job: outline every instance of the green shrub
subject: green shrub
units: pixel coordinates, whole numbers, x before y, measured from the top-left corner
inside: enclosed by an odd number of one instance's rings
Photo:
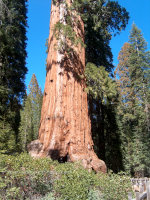
[[[123,173],[117,174],[112,173],[112,172],[107,173],[109,174],[104,174],[100,173],[97,175],[99,180],[98,182],[99,188],[99,189],[102,193],[102,199],[107,200],[127,200],[128,198],[128,193],[131,192],[132,192],[132,187],[130,179],[130,177]]]
[[[60,164],[49,159],[48,158],[36,159],[31,158],[29,155],[24,153],[19,155],[9,156],[4,154],[0,154],[0,199],[5,200],[14,200],[12,199],[20,200],[25,199],[54,200],[119,200],[124,200],[128,199],[128,193],[131,192],[131,185],[130,178],[123,173],[117,174],[110,172],[108,174],[104,174],[100,173],[96,174],[93,172],[89,172],[82,167],[79,163],[68,163]]]
[[[54,188],[58,196],[62,200],[79,200],[77,199],[84,200],[88,200],[92,199],[99,200],[97,199],[104,200],[124,200],[128,199],[128,193],[131,192],[131,184],[130,177],[126,176],[125,174],[121,173],[119,175],[111,173],[110,171],[107,175],[102,173],[96,174],[93,172],[89,172],[81,167],[79,164],[65,163],[67,164],[62,164],[57,166],[55,169],[59,175],[59,179],[55,181]]]
[[[89,173],[88,171],[84,169],[79,165],[75,165],[71,163],[65,163],[67,164],[62,164],[56,167],[55,169],[56,171],[59,175],[58,180],[55,181],[54,188],[60,199],[64,200],[81,200],[88,199],[88,194],[90,189],[94,187],[95,187],[96,183],[95,182],[95,177],[93,172]]]
[[[43,158],[45,159],[35,159],[31,158],[28,154],[23,154],[16,156],[10,156],[0,154],[0,199],[31,199],[34,197],[42,197],[46,195],[44,194],[51,192],[52,190],[52,173],[50,172],[50,168],[54,162],[53,162],[49,159]]]

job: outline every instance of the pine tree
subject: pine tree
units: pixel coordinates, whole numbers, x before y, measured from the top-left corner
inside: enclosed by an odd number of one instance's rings
[[[2,8],[0,14],[0,22],[1,20],[0,27],[0,123],[3,128],[1,131],[1,137],[3,134],[5,141],[2,139],[0,142],[3,147],[0,148],[6,148],[8,152],[16,149],[16,145],[18,141],[18,130],[20,118],[19,113],[21,106],[21,102],[25,92],[25,86],[24,82],[25,76],[27,69],[25,65],[26,63],[25,58],[26,60],[26,34],[27,18],[26,14],[27,10],[26,0],[11,0],[9,1],[5,0],[1,0],[1,6]],[[8,145],[11,143],[15,144],[12,149],[12,145]]]
[[[20,148],[22,151],[26,151],[27,149],[27,144],[31,142],[32,140],[36,140],[38,137],[38,129],[39,129],[41,113],[42,101],[43,96],[40,88],[39,87],[35,74],[33,74],[29,86],[29,93],[25,99],[23,108],[21,111],[21,115],[20,132],[19,136],[20,140]]]
[[[40,126],[41,111],[43,95],[41,89],[38,84],[37,79],[35,75],[36,74],[33,74],[29,85],[29,93],[28,98],[30,99],[31,103],[32,116],[33,122],[32,120],[33,126],[33,138],[31,139],[36,139],[38,138],[39,124]]]
[[[146,148],[150,146],[149,139],[150,129],[149,131],[150,120],[150,116],[148,110],[149,99],[148,98],[150,92],[149,85],[150,63],[150,53],[147,49],[147,44],[141,32],[135,24],[133,24],[132,29],[130,33],[130,39],[129,41],[131,45],[130,51],[131,55],[129,59],[129,69],[133,91],[135,95],[135,108],[134,112],[138,119],[138,121],[136,129],[136,134],[134,138],[134,145],[137,147],[133,149],[135,150],[136,148],[135,156],[138,153],[137,159],[135,159],[136,171],[142,171],[143,173],[149,170],[149,168],[150,160],[146,158],[149,154]]]
[[[130,34],[130,38],[129,43],[125,43],[119,55],[119,63],[116,70],[118,88],[120,95],[120,102],[118,106],[118,124],[120,129],[120,133],[122,138],[122,144],[123,160],[125,169],[134,174],[145,173],[149,170],[148,148],[150,144],[149,141],[149,117],[148,106],[149,102],[148,98],[149,90],[149,74],[150,70],[149,55],[150,55],[147,49],[146,43],[140,30],[139,30],[134,23]]]
[[[118,57],[119,63],[115,71],[117,85],[118,85],[119,100],[117,115],[117,120],[120,134],[121,134],[122,147],[123,161],[124,167],[126,171],[130,171],[131,167],[131,164],[133,159],[131,155],[132,155],[133,148],[131,144],[133,143],[133,128],[135,123],[135,119],[133,111],[134,105],[134,101],[133,90],[131,86],[131,81],[129,73],[128,64],[130,54],[129,49],[130,49],[130,45],[129,43],[125,43],[120,52]]]

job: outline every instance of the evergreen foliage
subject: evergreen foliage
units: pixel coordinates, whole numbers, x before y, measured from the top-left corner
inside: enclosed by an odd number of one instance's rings
[[[130,38],[129,43],[125,43],[119,55],[119,64],[116,70],[116,75],[118,86],[118,90],[120,94],[120,102],[118,106],[118,123],[121,136],[122,140],[122,149],[124,169],[135,175],[141,174],[145,175],[150,173],[149,164],[149,153],[150,141],[149,136],[150,132],[149,127],[149,122],[150,118],[149,113],[149,98],[150,90],[149,86],[150,60],[150,53],[147,49],[147,45],[140,30],[139,30],[135,24],[133,24],[132,29],[130,33]]]
[[[19,136],[20,138],[20,146],[21,150],[26,151],[27,145],[29,143],[33,140],[37,139],[38,137],[38,129],[39,129],[41,113],[42,101],[43,96],[40,88],[39,87],[35,74],[33,74],[29,86],[29,93],[25,99],[23,108],[21,111],[21,115],[20,132]]]
[[[21,107],[21,102],[25,92],[25,83],[24,85],[25,74],[27,73],[27,69],[25,65],[26,63],[25,58],[26,60],[26,37],[27,17],[26,15],[27,11],[27,7],[26,0],[2,0],[1,3],[0,22],[1,20],[0,27],[0,128],[0,149],[4,149],[8,151],[8,152],[16,150],[16,145],[18,141],[18,130],[20,118],[19,114],[19,110]]]
[[[89,62],[86,66],[86,71],[85,71],[87,82],[87,88],[90,114],[92,126],[92,132],[96,151],[100,157],[101,158],[106,162],[107,166],[117,172],[121,167],[122,159],[121,161],[120,141],[118,133],[117,135],[116,113],[117,95],[118,97],[116,85],[115,81],[110,78],[108,73],[103,66],[99,67],[99,68],[93,64]]]
[[[129,17],[129,13],[127,12],[125,8],[121,7],[118,3],[119,2],[103,0],[93,1],[89,0],[88,7],[85,2],[85,7],[84,9],[88,11],[81,15],[87,15],[83,19],[85,26],[85,33],[86,55],[86,62],[90,62],[95,64],[97,66],[104,66],[110,73],[114,65],[112,63],[113,59],[111,49],[109,43],[113,34],[115,35],[121,31],[122,30],[124,30],[128,22]]]
[[[94,98],[100,98],[102,102],[103,103],[107,104],[109,101],[109,99],[111,99],[116,96],[117,91],[116,90],[116,86],[114,81],[109,77],[109,73],[107,72],[103,66],[98,67],[92,63],[87,63],[86,68],[85,74],[86,74],[88,89],[89,95],[90,93],[93,97]]]
[[[32,114],[33,122],[32,120],[33,126],[33,139],[37,139],[38,136],[39,124],[40,126],[41,111],[43,96],[41,89],[38,84],[37,79],[35,75],[36,74],[33,74],[31,80],[29,84],[29,93],[28,98],[30,99],[31,105]]]

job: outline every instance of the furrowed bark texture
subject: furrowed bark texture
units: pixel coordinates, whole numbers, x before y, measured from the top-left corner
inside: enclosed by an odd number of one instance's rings
[[[85,80],[84,76],[85,62],[85,50],[80,44],[76,47],[70,47],[73,50],[71,54],[61,53],[59,43],[54,34],[54,25],[59,21],[63,21],[64,11],[65,13],[64,5],[58,4],[52,4],[51,11],[50,31],[49,40],[48,54],[47,61],[47,71],[45,87],[42,110],[41,115],[41,120],[39,132],[39,139],[31,143],[28,147],[29,151],[32,156],[38,157],[42,157],[49,156],[53,159],[62,159],[62,160],[75,162],[80,160],[84,167],[89,169],[93,169],[96,171],[101,171],[106,172],[106,167],[105,163],[101,160],[99,160],[93,149],[93,143],[91,135],[91,127],[90,120],[88,114],[87,95],[85,91]],[[75,24],[74,29],[76,34],[84,39],[84,25],[80,19],[80,25],[77,27]]]

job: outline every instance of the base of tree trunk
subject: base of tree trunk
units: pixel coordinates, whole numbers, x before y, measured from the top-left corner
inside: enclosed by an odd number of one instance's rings
[[[81,161],[81,163],[85,169],[92,170],[93,170],[96,172],[101,172],[105,173],[107,172],[107,168],[104,161],[100,160],[95,153],[93,149],[89,148],[90,149],[86,148],[82,149],[82,151],[79,151],[79,146],[78,148],[77,144],[68,144],[68,148],[67,146],[68,152],[62,157],[57,149],[49,149],[43,150],[43,144],[39,141],[41,140],[34,140],[36,141],[32,141],[28,146],[28,151],[31,156],[36,158],[49,157],[53,160],[57,160],[62,163],[63,162],[74,162]]]

